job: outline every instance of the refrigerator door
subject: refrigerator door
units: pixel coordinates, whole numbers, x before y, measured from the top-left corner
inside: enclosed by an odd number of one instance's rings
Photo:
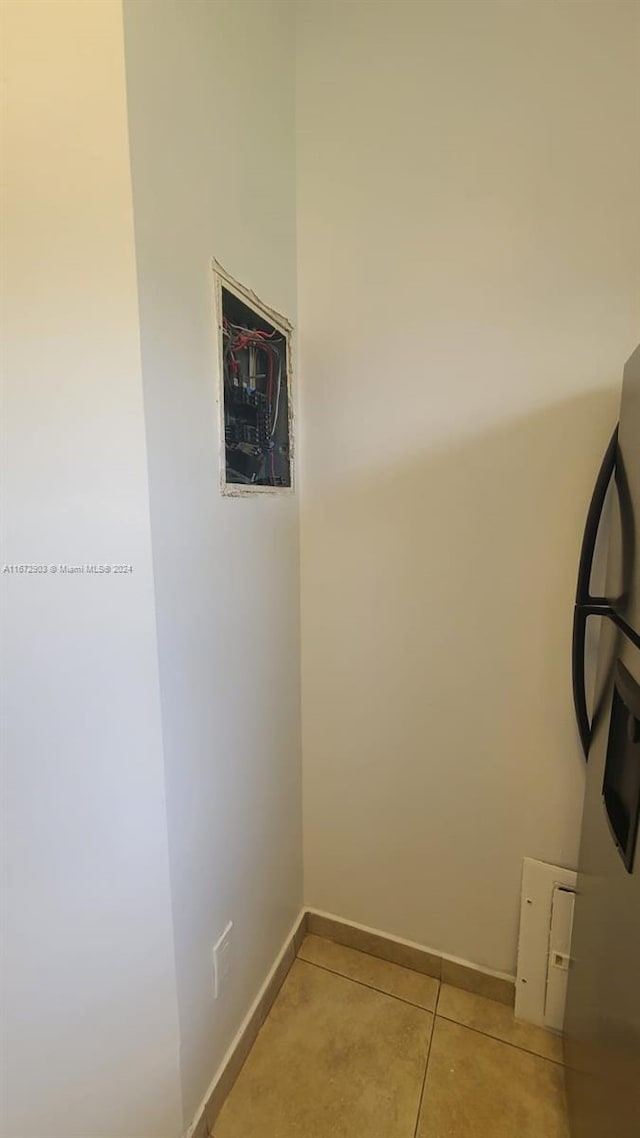
[[[588,767],[565,1023],[566,1080],[572,1138],[637,1138],[640,1133],[640,856],[637,852],[637,824],[640,811],[640,651],[612,621],[603,618],[597,684],[598,715],[595,720]]]

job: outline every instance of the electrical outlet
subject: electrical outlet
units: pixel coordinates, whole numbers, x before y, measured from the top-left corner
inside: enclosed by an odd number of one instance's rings
[[[217,999],[220,994],[223,984],[231,968],[232,933],[233,925],[230,921],[213,948],[214,986],[214,997]]]

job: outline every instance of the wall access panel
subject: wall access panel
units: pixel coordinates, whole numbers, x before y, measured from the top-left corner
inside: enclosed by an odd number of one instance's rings
[[[517,1019],[560,1031],[563,1025],[570,952],[574,897],[577,884],[577,875],[574,871],[525,857],[523,869],[515,1007],[515,1015]]]
[[[264,304],[251,292],[236,282],[214,261],[214,275],[217,318],[221,439],[221,487],[224,494],[238,495],[291,490],[293,486],[292,451],[291,368],[291,349],[292,327],[286,319]]]

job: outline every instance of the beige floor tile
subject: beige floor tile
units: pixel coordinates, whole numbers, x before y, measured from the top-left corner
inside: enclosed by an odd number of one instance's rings
[[[431,1011],[435,1008],[439,985],[437,980],[429,976],[383,960],[314,935],[307,935],[299,952],[300,958],[399,998]]]
[[[446,1020],[436,1018],[420,1121],[417,1133],[418,1138],[569,1138],[564,1096],[563,1069],[560,1065]]]
[[[370,1138],[413,1138],[433,1016],[427,1012],[297,959],[288,976],[231,1093],[214,1126],[214,1138],[355,1138],[358,1134]]]
[[[563,1059],[561,1038],[553,1033],[542,1028],[516,1021],[512,1009],[492,1000],[443,984],[441,988],[437,1009],[438,1015],[522,1048],[549,1059],[559,1062]]]

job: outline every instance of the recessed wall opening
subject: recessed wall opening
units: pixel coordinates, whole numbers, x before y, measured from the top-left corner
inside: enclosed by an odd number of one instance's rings
[[[289,323],[216,269],[219,350],[222,445],[222,489],[225,494],[240,494],[268,490],[288,490],[292,488],[292,434],[290,393],[291,329]]]

